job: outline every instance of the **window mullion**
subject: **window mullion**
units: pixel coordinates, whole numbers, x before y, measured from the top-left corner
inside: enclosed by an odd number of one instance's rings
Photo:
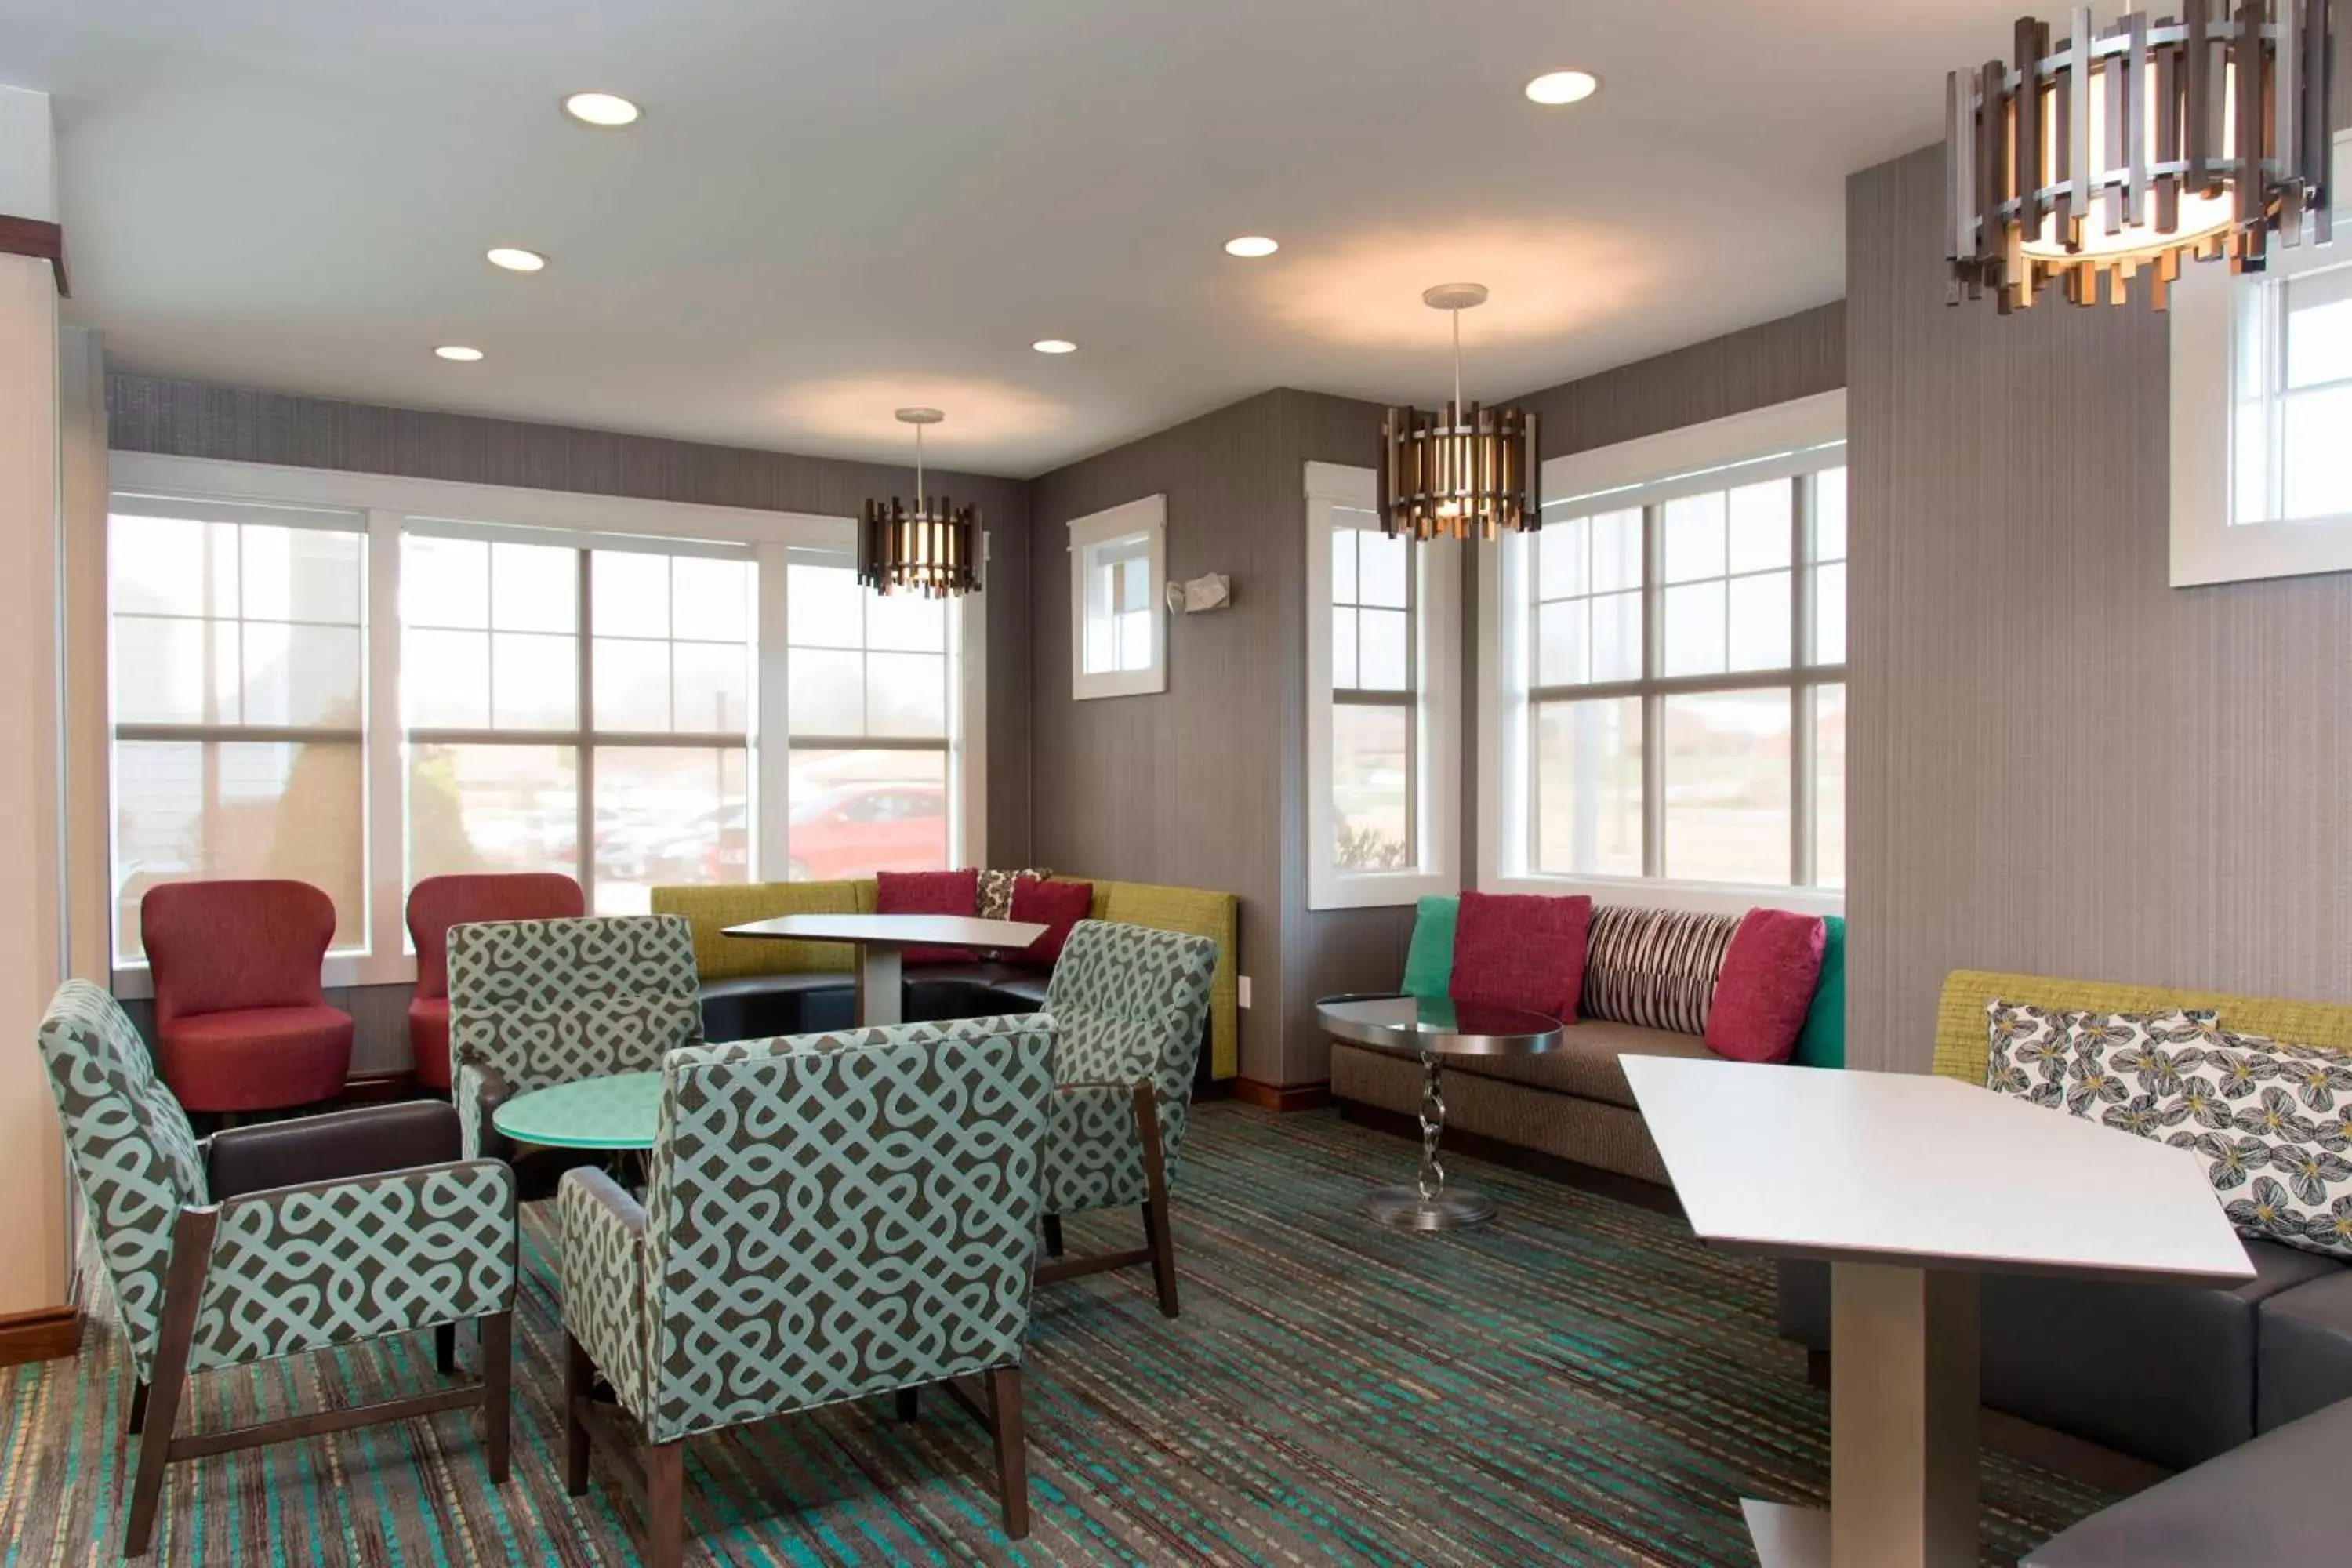
[[[1643,507],[1642,584],[1643,711],[1642,757],[1643,838],[1643,875],[1650,879],[1664,876],[1664,775],[1663,700],[1654,688],[1663,668],[1664,615],[1663,610],[1664,526],[1663,504],[1654,501]]]
[[[1420,742],[1420,732],[1427,704],[1421,674],[1424,667],[1422,651],[1421,581],[1427,554],[1426,549],[1409,545],[1405,574],[1406,655],[1405,688],[1408,700],[1405,728],[1405,805],[1406,852],[1412,868],[1419,871],[1425,863],[1425,838],[1419,817],[1423,792],[1419,771],[1424,750]]]
[[[594,768],[593,686],[593,551],[577,549],[575,575],[577,657],[575,773],[575,847],[576,873],[583,892],[586,909],[593,913],[597,906],[594,880]]]
[[[368,894],[367,951],[379,965],[400,960],[405,949],[404,905],[407,882],[405,764],[407,753],[402,725],[400,670],[404,649],[399,602],[403,518],[397,512],[374,508],[366,515],[363,684],[365,723],[362,758],[366,832],[363,842],[363,877]]]
[[[1805,663],[1811,648],[1810,635],[1813,622],[1811,558],[1818,545],[1813,512],[1817,481],[1813,476],[1802,475],[1791,478],[1791,679],[1790,885],[1807,887],[1814,881],[1815,841],[1815,687],[1796,678],[1796,669]]]

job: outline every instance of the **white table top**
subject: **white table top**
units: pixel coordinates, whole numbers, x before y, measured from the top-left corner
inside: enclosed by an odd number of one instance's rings
[[[1045,924],[947,915],[807,913],[782,916],[728,928],[723,932],[730,937],[832,941],[893,946],[914,944],[995,949],[1024,949],[1049,929]]]
[[[2107,1279],[2167,1277],[2187,1283],[2231,1286],[2253,1277],[2248,1259],[2198,1156],[2190,1152],[1941,1077],[1627,1055],[1622,1065],[1693,1228],[1702,1239],[1766,1255]]]

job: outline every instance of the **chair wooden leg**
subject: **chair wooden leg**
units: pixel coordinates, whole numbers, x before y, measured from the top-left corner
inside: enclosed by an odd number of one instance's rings
[[[1028,1504],[1021,1370],[1018,1364],[993,1369],[989,1374],[991,1386],[991,1427],[994,1441],[1002,1507],[1006,1534],[1013,1539],[1024,1539],[1029,1532]]]
[[[646,1561],[649,1568],[680,1568],[683,1548],[683,1441],[648,1446],[644,1459],[647,1509],[648,1548]]]
[[[1043,1223],[1045,1249],[1049,1258],[1059,1258],[1063,1256],[1065,1251],[1061,1217],[1057,1215],[1045,1215]]]
[[[911,1422],[917,1418],[919,1405],[919,1391],[911,1386],[895,1391],[896,1414],[898,1419]]]
[[[127,1433],[136,1436],[142,1432],[149,1394],[149,1385],[145,1381],[135,1382],[127,1424]]]
[[[1165,1169],[1154,1095],[1149,1085],[1136,1086],[1134,1104],[1145,1168],[1148,1197],[1142,1206],[1142,1217],[1152,1264],[1160,1308],[1168,1319],[1179,1317],[1178,1286]]]
[[[124,1555],[140,1557],[148,1552],[161,1498],[179,1409],[185,1390],[188,1363],[218,1215],[216,1208],[183,1209],[174,1226],[156,1355],[150,1381],[152,1396],[142,1426],[130,1514],[125,1531]]]
[[[511,1392],[511,1311],[486,1315],[478,1323],[478,1341],[483,1364],[483,1389],[488,1468],[493,1485],[504,1485],[509,1479]]]
[[[456,1371],[456,1324],[441,1324],[434,1330],[436,1369],[445,1375]]]
[[[565,1421],[565,1491],[570,1497],[584,1496],[588,1482],[590,1436],[580,1415],[580,1405],[592,1397],[594,1367],[584,1347],[567,1331],[566,1335],[566,1382],[563,1405]]]

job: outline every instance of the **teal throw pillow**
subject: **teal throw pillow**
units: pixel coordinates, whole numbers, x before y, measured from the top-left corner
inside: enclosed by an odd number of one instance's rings
[[[1825,916],[1826,935],[1818,985],[1791,1059],[1794,1065],[1841,1069],[1845,1062],[1845,920],[1841,916]]]
[[[1402,983],[1403,993],[1416,997],[1443,998],[1449,994],[1459,901],[1457,897],[1426,896],[1418,899],[1416,919],[1407,954]]]

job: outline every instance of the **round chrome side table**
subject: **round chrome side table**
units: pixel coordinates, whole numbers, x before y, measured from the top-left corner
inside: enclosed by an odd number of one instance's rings
[[[1424,1074],[1420,1121],[1423,1147],[1417,1183],[1377,1189],[1363,1199],[1363,1211],[1385,1225],[1416,1230],[1443,1230],[1484,1226],[1497,1213],[1493,1200],[1477,1192],[1448,1187],[1440,1151],[1446,1113],[1443,1089],[1443,1058],[1451,1056],[1531,1055],[1549,1051],[1561,1042],[1561,1025],[1554,1018],[1518,1008],[1410,996],[1345,994],[1318,1002],[1318,1022],[1334,1037],[1389,1054],[1419,1058]]]

